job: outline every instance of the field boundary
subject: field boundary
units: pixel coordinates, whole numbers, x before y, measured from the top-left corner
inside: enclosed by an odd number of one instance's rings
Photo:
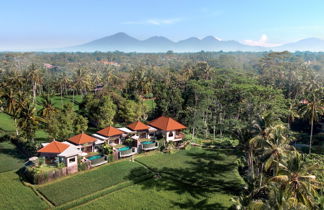
[[[40,197],[41,200],[45,201],[45,202],[48,206],[52,208],[56,206],[49,200],[39,192],[38,191],[37,189],[36,189],[30,184],[23,181],[22,180],[23,185],[25,185],[27,187],[31,188],[34,193],[39,197]]]

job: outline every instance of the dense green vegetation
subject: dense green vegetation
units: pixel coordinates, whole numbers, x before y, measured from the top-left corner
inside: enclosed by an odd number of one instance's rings
[[[0,209],[46,209],[48,208],[47,204],[43,201],[29,188],[25,186],[20,182],[20,178],[16,173],[12,172],[6,172],[4,173],[0,173]]]
[[[241,153],[238,161],[240,172],[247,185],[247,190],[243,190],[242,180],[233,184],[233,180],[222,188],[220,184],[220,174],[234,172],[239,177],[233,164],[225,168],[227,159],[221,155],[205,152],[175,161],[167,156],[157,155],[155,162],[144,158],[136,163],[146,165],[151,168],[157,177],[162,176],[161,183],[166,186],[177,187],[176,182],[167,183],[175,174],[180,175],[176,181],[181,180],[189,185],[176,193],[195,193],[196,186],[190,183],[196,183],[206,191],[213,193],[225,192],[232,195],[234,191],[240,195],[235,202],[236,208],[316,209],[321,207],[318,193],[322,187],[320,157],[303,154],[294,148],[302,148],[301,152],[322,154],[323,148],[324,81],[323,77],[324,53],[297,52],[293,54],[286,52],[254,53],[219,53],[206,52],[177,54],[173,53],[142,54],[130,53],[97,53],[0,53],[0,109],[5,113],[0,116],[11,124],[1,122],[1,135],[9,134],[22,149],[39,147],[37,136],[56,138],[63,140],[80,132],[95,131],[108,125],[123,126],[135,120],[149,121],[160,115],[166,115],[172,117],[186,125],[187,140],[203,143],[205,139],[213,143],[209,146],[222,145],[223,138],[227,142],[237,142],[235,146]],[[175,168],[164,164],[162,157],[179,166]],[[70,198],[58,198],[58,203],[65,203],[64,199],[76,200],[77,196],[72,194]],[[121,64],[116,66],[108,65],[101,61],[113,61]],[[45,67],[45,63],[51,63],[53,67]],[[95,190],[99,185],[92,183]],[[233,154],[227,154],[230,161]],[[181,152],[188,157],[190,153]],[[224,168],[222,173],[217,168]],[[137,171],[130,170],[131,174]]]

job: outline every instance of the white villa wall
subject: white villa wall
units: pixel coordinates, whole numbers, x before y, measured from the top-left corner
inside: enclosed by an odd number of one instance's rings
[[[167,131],[166,133],[165,131],[166,140],[167,142],[175,140],[176,132],[174,131]],[[170,134],[171,132],[172,136],[170,136]]]
[[[68,167],[77,165],[78,159],[77,158],[79,157],[75,156],[70,156],[72,157],[66,157],[65,160],[66,166]],[[73,160],[74,158],[74,162]]]

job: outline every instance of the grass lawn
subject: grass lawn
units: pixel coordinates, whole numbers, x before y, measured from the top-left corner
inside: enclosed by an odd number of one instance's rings
[[[181,192],[189,192],[192,194],[200,194],[200,192],[221,192],[234,195],[244,188],[245,183],[239,174],[235,162],[238,157],[230,150],[221,150],[209,151],[198,148],[193,148],[190,150],[183,150],[173,154],[165,154],[161,153],[153,156],[137,158],[136,160],[152,169],[162,176],[168,178],[167,180],[173,179],[174,180],[163,184],[167,186],[172,186],[176,188]],[[178,185],[178,181],[185,183]]]
[[[143,168],[138,164],[127,161],[122,162],[109,165],[103,166],[87,172],[73,176],[69,177],[38,187],[38,191],[42,194],[55,205],[60,205],[98,191],[112,186],[128,180],[128,175],[129,177],[131,171],[139,169],[137,168],[142,168],[140,171],[143,172]],[[136,176],[139,176],[143,174],[140,173]],[[135,174],[131,174],[135,176]]]
[[[61,109],[63,105],[67,103],[72,103],[73,105],[73,96],[67,95],[69,96],[63,96],[61,101],[61,96],[51,96],[52,101],[55,107]],[[78,104],[82,102],[82,95],[75,95],[74,98],[74,111],[79,110],[79,106]],[[41,105],[41,97],[37,97],[37,103],[36,107],[38,111],[39,110],[41,109],[40,103]]]
[[[47,204],[38,197],[33,190],[25,186],[21,183],[17,174],[13,172],[7,172],[3,173],[0,173],[0,209],[46,209],[48,208]]]
[[[15,128],[14,121],[8,114],[1,112],[0,113],[0,136],[1,136],[8,133],[10,134],[14,134],[15,132]]]
[[[185,209],[226,209],[231,206],[232,203],[230,201],[231,196],[224,194],[219,193],[215,193],[203,196],[192,196],[189,192],[185,192],[180,194],[174,190],[166,189],[162,186],[160,186],[159,182],[165,183],[165,181],[155,180],[151,179],[140,184],[136,184],[134,185],[106,195],[98,199],[81,206],[78,206],[77,209]]]
[[[3,172],[14,170],[21,168],[23,164],[25,161],[25,157],[18,153],[16,150],[15,146],[9,142],[3,142],[1,143],[0,144],[0,173]]]

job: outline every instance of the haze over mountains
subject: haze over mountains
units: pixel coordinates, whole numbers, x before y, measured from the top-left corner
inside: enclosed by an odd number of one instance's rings
[[[140,40],[130,36],[125,33],[120,32],[113,35],[104,37],[81,45],[62,49],[48,50],[51,51],[73,51],[88,52],[101,51],[105,52],[110,51],[137,52],[165,52],[170,50],[176,52],[188,52],[211,51],[282,51],[286,50],[294,52],[295,51],[324,51],[324,40],[316,38],[309,38],[275,47],[262,47],[246,45],[234,40],[226,41],[220,40],[212,36],[208,36],[202,39],[200,39],[193,37],[176,42],[162,36],[154,36],[144,40]]]

